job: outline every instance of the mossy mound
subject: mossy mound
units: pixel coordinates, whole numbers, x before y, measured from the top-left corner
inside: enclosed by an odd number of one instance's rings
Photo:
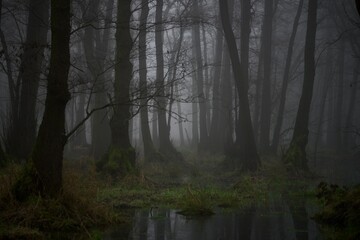
[[[97,170],[106,174],[108,174],[113,177],[119,177],[134,173],[136,170],[135,164],[135,160],[136,156],[135,149],[131,147],[129,148],[120,148],[115,146],[111,146],[107,154],[106,153],[100,161],[96,163]]]
[[[338,236],[340,237],[334,239],[360,239],[360,185],[352,189],[349,189],[335,185],[329,185],[323,182],[319,184],[317,191],[317,198],[322,202],[323,206],[322,211],[316,214],[314,217],[315,220],[327,228],[327,231],[331,231],[331,235]]]

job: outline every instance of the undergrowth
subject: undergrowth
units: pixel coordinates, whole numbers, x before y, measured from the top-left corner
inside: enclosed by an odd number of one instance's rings
[[[91,238],[91,232],[89,229],[108,225],[117,222],[121,222],[121,218],[117,215],[106,205],[97,201],[97,196],[98,190],[104,186],[99,183],[94,174],[83,175],[69,169],[64,170],[64,184],[62,193],[55,199],[38,196],[31,196],[26,201],[22,202],[16,200],[12,193],[12,188],[20,174],[22,167],[17,165],[11,165],[0,173],[0,238],[19,239],[17,238],[34,239],[48,238],[51,233],[59,231],[64,232],[82,232]]]

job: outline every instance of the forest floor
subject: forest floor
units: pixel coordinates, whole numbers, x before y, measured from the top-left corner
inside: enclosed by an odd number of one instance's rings
[[[64,194],[55,200],[43,199],[37,195],[23,203],[15,201],[11,193],[11,188],[22,167],[17,165],[13,165],[0,172],[0,238],[15,239],[40,239],[55,238],[64,239],[64,232],[68,232],[71,239],[89,238],[96,239],[101,238],[101,230],[111,225],[121,225],[125,230],[131,227],[133,209],[165,208],[177,209],[179,213],[191,217],[214,214],[214,209],[236,209],[249,207],[253,204],[266,204],[269,199],[269,193],[293,200],[309,199],[316,201],[316,186],[319,181],[314,175],[305,176],[289,175],[281,162],[276,158],[264,158],[262,166],[256,173],[246,173],[238,171],[221,171],[222,156],[206,156],[200,157],[189,153],[186,157],[186,163],[155,163],[142,165],[137,174],[130,175],[120,179],[115,179],[97,174],[93,162],[86,158],[65,161],[64,174]]]

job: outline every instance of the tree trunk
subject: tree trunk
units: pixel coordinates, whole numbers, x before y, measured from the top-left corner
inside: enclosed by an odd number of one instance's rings
[[[36,139],[36,131],[37,127],[36,114],[37,95],[39,86],[40,76],[42,69],[42,63],[44,56],[44,50],[47,46],[47,38],[49,19],[49,10],[50,4],[49,0],[33,0],[30,1],[26,42],[24,45],[24,52],[19,74],[20,74],[21,84],[20,102],[18,120],[16,129],[19,135],[16,144],[19,147],[16,153],[14,153],[16,157],[27,159],[31,153]]]
[[[206,123],[207,129],[209,129],[211,125],[210,119],[211,121],[210,102],[210,90],[211,84],[209,75],[209,71],[208,60],[209,62],[208,55],[208,46],[206,36],[206,27],[204,23],[201,24],[202,28],[202,32],[203,48],[204,62],[205,60],[204,67],[204,78],[205,90],[206,110]],[[208,144],[209,142],[209,131],[208,133]],[[209,149],[209,146],[207,146],[207,149]]]
[[[205,150],[208,146],[208,138],[206,114],[206,101],[204,91],[203,63],[201,49],[200,28],[200,24],[199,20],[200,12],[198,4],[198,0],[193,0],[193,29],[194,37],[193,35],[195,45],[192,46],[195,48],[196,58],[197,80],[197,98],[199,106],[199,116],[200,136],[199,141],[198,150],[201,151]]]
[[[358,89],[358,78],[359,74],[358,70],[360,65],[359,62],[355,62],[353,72],[353,77],[352,81],[350,85],[351,90],[349,103],[349,107],[347,112],[346,117],[345,129],[347,133],[344,138],[344,146],[349,150],[353,149],[356,145],[355,137],[354,135],[353,128],[355,124],[354,123],[354,113],[356,113],[355,107],[356,105],[356,101]],[[359,61],[357,59],[353,61],[357,61]]]
[[[157,66],[156,73],[156,87],[158,107],[157,111],[158,115],[159,144],[159,151],[164,155],[164,159],[173,160],[183,160],[182,155],[178,152],[176,150],[170,140],[169,131],[166,120],[166,101],[164,85],[164,66],[163,43],[163,21],[162,17],[163,5],[163,0],[157,0],[155,22],[155,35],[156,57]]]
[[[183,147],[185,146],[185,141],[183,129],[183,123],[181,117],[182,116],[181,105],[180,101],[177,101],[177,108],[179,117],[178,120],[179,133],[180,141],[180,146]],[[178,87],[179,86],[175,85],[175,91],[178,92]]]
[[[199,143],[199,121],[198,117],[199,113],[198,114],[197,91],[197,82],[196,59],[196,51],[194,46],[192,49],[192,64],[192,93],[193,97],[192,108],[192,147],[197,148],[197,147]],[[192,45],[195,46],[195,35],[194,28],[192,28]]]
[[[139,77],[140,97],[140,101],[141,107],[140,111],[141,131],[142,138],[144,150],[144,157],[146,161],[151,161],[155,152],[155,148],[151,136],[148,117],[148,110],[147,103],[148,105],[147,74],[147,63],[146,56],[147,48],[146,41],[147,29],[146,29],[149,12],[148,0],[142,0],[141,5],[140,25],[139,38]]]
[[[345,42],[343,39],[340,43],[340,47],[338,55],[338,72],[336,102],[336,108],[334,116],[335,120],[335,133],[336,149],[339,153],[341,151],[343,147],[342,136],[342,130],[343,132],[342,126],[343,110],[342,112],[343,102],[343,98],[344,80],[344,76],[345,54],[345,48],[346,50]]]
[[[0,168],[4,167],[6,164],[6,157],[1,144],[0,142]]]
[[[66,142],[65,129],[65,108],[70,98],[70,94],[68,90],[68,76],[70,64],[70,53],[69,49],[70,31],[70,0],[51,0],[51,29],[52,33],[51,44],[51,49],[50,68],[48,78],[47,93],[44,116],[39,131],[32,157],[33,168],[24,174],[31,174],[34,189],[30,189],[30,186],[24,186],[24,179],[20,179],[17,185],[19,190],[21,188],[26,190],[19,193],[26,197],[30,194],[35,194],[39,193],[44,196],[56,197],[60,192],[62,187],[62,177],[63,155],[64,146]]]
[[[305,48],[304,71],[304,79],[302,93],[297,114],[293,136],[289,148],[283,158],[284,162],[290,165],[293,170],[308,170],[306,152],[306,147],[308,140],[308,136],[309,132],[308,128],[309,120],[310,107],[312,99],[315,74],[315,46],[316,40],[317,18],[317,0],[309,0],[308,13],[307,28]]]
[[[262,90],[261,114],[260,125],[260,148],[262,152],[267,152],[269,149],[269,140],[271,117],[271,67],[272,45],[272,31],[273,9],[273,0],[265,0],[265,13],[263,27],[264,34],[263,36],[265,41],[262,42],[264,51],[264,76]]]
[[[242,68],[237,50],[235,38],[231,28],[231,24],[228,16],[229,16],[227,0],[219,0],[220,12],[225,37],[230,55],[235,82],[239,98],[239,105],[242,112],[239,119],[239,129],[241,133],[240,138],[237,138],[237,142],[236,146],[235,153],[232,157],[237,157],[237,166],[242,165],[243,169],[252,171],[256,170],[260,162],[257,152],[253,131],[251,120],[249,103],[248,94],[248,84],[247,79],[243,78]]]
[[[106,76],[103,72],[105,67],[105,62],[107,55],[110,38],[111,28],[114,0],[108,0],[106,6],[105,24],[102,39],[96,34],[95,30],[92,26],[85,28],[84,44],[84,48],[87,65],[91,74],[93,85],[93,91],[91,97],[93,97],[93,108],[100,108],[108,104],[107,97]],[[108,109],[104,109],[95,112],[92,117],[92,153],[95,159],[100,159],[108,150],[110,143],[110,129],[108,117]],[[99,1],[91,0],[88,8],[84,17],[84,21],[89,24],[97,25],[96,21],[99,9]]]
[[[111,135],[111,143],[107,158],[98,164],[99,169],[116,176],[122,175],[133,172],[135,167],[135,149],[131,146],[129,134],[129,122],[131,117],[130,110],[130,85],[132,78],[133,65],[130,61],[130,54],[133,46],[133,42],[130,31],[130,24],[132,12],[131,9],[131,0],[127,0],[125,1],[119,1],[117,9],[117,25],[115,37],[116,41],[115,66],[114,99],[114,104],[113,109],[114,113],[110,121]]]
[[[210,133],[210,149],[217,151],[216,147],[218,146],[218,138],[220,134],[220,128],[219,124],[220,114],[221,109],[220,106],[221,101],[220,100],[220,82],[221,70],[223,51],[223,35],[222,30],[219,25],[217,29],[216,44],[215,55],[213,81],[213,85],[212,108],[212,115]]]
[[[322,135],[321,130],[325,113],[325,107],[326,101],[328,94],[330,82],[332,82],[333,74],[333,56],[332,51],[330,48],[327,53],[325,71],[323,83],[321,86],[320,93],[319,114],[317,118],[316,134],[314,144],[314,158],[313,160],[315,168],[317,165],[317,152],[321,135]]]
[[[273,139],[271,148],[274,153],[276,153],[279,145],[281,129],[282,125],[286,99],[287,88],[289,80],[290,75],[290,71],[292,60],[293,51],[295,40],[303,6],[304,0],[300,0],[299,3],[296,15],[294,19],[292,31],[290,38],[286,60],[284,72],[282,85],[281,90],[280,103],[278,112],[277,119],[274,131]]]

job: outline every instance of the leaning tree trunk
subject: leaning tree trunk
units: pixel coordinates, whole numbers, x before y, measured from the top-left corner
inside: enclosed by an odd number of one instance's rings
[[[237,140],[236,151],[236,156],[241,163],[244,170],[249,170],[253,171],[256,170],[260,163],[255,142],[251,120],[249,103],[248,94],[248,84],[247,79],[243,78],[241,69],[241,65],[239,57],[237,50],[235,38],[232,30],[229,18],[228,7],[227,0],[219,0],[220,12],[224,33],[230,55],[235,82],[236,87],[239,98],[239,106],[242,113],[239,117],[239,130],[241,134]]]
[[[113,175],[123,175],[134,171],[135,165],[135,149],[131,146],[129,135],[130,107],[130,85],[132,78],[133,65],[130,61],[130,56],[133,45],[133,41],[131,37],[130,26],[131,17],[132,13],[131,8],[131,0],[118,1],[117,15],[116,42],[115,71],[114,94],[114,104],[113,109],[114,113],[110,121],[111,135],[111,143],[106,162],[102,162],[103,165],[99,164],[100,168]]]
[[[70,41],[70,0],[51,0],[51,29],[52,30],[50,68],[48,78],[47,93],[44,116],[41,124],[32,157],[32,163],[25,173],[24,177],[19,180],[15,188],[18,197],[26,197],[32,194],[40,194],[44,196],[55,197],[61,192],[62,184],[63,150],[67,139],[65,135],[65,108],[70,98],[70,94],[68,90],[68,77],[70,62],[69,39]],[[32,184],[28,183],[30,177]]]
[[[273,139],[271,148],[274,153],[278,152],[277,151],[280,139],[280,134],[282,125],[285,106],[287,88],[289,80],[291,63],[292,61],[293,50],[298,27],[301,14],[304,0],[300,0],[299,3],[297,11],[293,24],[292,32],[290,38],[286,60],[283,78],[282,86],[281,90],[280,103],[278,112],[277,119],[274,131]]]
[[[146,53],[147,49],[146,40],[147,31],[146,27],[148,15],[149,15],[149,11],[148,0],[142,0],[141,5],[140,25],[139,38],[139,74],[140,96],[140,102],[141,106],[140,112],[141,132],[144,149],[144,157],[146,161],[151,161],[154,156],[155,151],[156,151],[152,140],[150,131],[148,115],[148,108],[147,106],[148,102],[147,97],[148,99],[147,80],[147,68]]]
[[[166,101],[164,85],[164,66],[163,43],[163,21],[162,17],[163,5],[163,0],[157,0],[155,22],[155,35],[156,57],[157,68],[156,71],[156,87],[158,107],[157,111],[158,115],[159,146],[159,150],[162,155],[163,153],[164,159],[173,160],[183,160],[182,156],[174,147],[170,140],[168,128],[166,120]]]
[[[306,41],[305,46],[304,79],[302,93],[297,114],[293,136],[289,147],[283,158],[284,162],[293,170],[308,170],[306,152],[306,147],[308,140],[309,130],[308,130],[310,107],[312,99],[315,74],[315,45],[316,41],[317,19],[317,0],[309,0],[307,26]]]

